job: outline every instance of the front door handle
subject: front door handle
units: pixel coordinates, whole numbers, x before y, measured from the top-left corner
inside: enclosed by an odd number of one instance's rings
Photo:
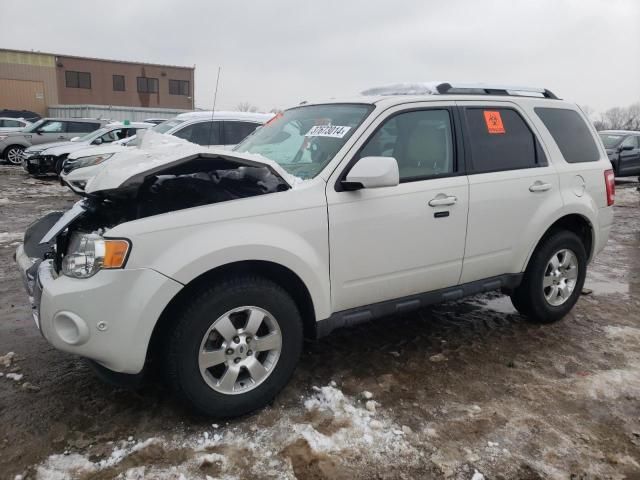
[[[542,192],[550,190],[553,186],[549,183],[545,183],[538,181],[537,181],[529,187],[529,191],[532,192]]]
[[[429,206],[434,207],[445,206],[449,206],[454,205],[457,201],[457,197],[453,196],[439,195],[429,201]]]

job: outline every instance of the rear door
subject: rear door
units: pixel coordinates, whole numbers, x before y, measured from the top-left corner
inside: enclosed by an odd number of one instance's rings
[[[243,140],[249,135],[255,131],[260,124],[252,122],[226,120],[223,123],[223,139],[225,148],[232,148]]]
[[[519,273],[530,248],[531,240],[538,232],[540,223],[545,223],[562,204],[558,176],[553,166],[548,163],[547,157],[526,116],[516,105],[509,102],[458,102],[463,125],[467,171],[469,175],[469,214],[464,261],[462,270],[461,283],[469,282],[509,273]]]
[[[172,134],[177,137],[182,138],[190,142],[203,146],[213,146],[222,145],[222,130],[221,126],[222,122],[218,121],[201,121],[203,122],[192,123],[185,126]]]

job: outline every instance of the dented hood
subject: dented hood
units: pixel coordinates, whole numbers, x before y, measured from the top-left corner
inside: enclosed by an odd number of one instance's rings
[[[220,149],[205,148],[188,142],[180,143],[171,143],[150,148],[131,148],[114,156],[97,175],[88,181],[84,192],[90,195],[104,192],[130,188],[142,184],[148,176],[161,174],[165,170],[190,161],[198,157],[220,157],[226,160],[236,162],[240,165],[269,168],[274,174],[282,179],[289,187],[293,187],[300,180],[287,172],[278,164],[260,155],[241,153]]]

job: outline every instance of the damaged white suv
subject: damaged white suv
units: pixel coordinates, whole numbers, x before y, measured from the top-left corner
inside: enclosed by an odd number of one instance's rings
[[[489,290],[502,289],[526,318],[547,323],[564,317],[579,298],[589,261],[605,246],[613,220],[614,183],[610,163],[596,133],[579,108],[542,89],[444,84],[403,85],[372,90],[366,95],[343,101],[308,104],[287,110],[246,139],[234,151],[176,150],[156,159],[153,155],[129,165],[110,164],[86,186],[85,198],[62,216],[51,214],[30,227],[16,255],[32,297],[35,321],[46,339],[57,348],[89,358],[107,371],[138,375],[149,362],[162,362],[170,384],[200,413],[222,417],[243,414],[267,404],[288,383],[301,353],[303,338],[325,335],[333,329]]]

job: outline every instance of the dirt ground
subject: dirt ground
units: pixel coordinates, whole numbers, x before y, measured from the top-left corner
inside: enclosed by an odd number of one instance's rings
[[[459,479],[640,478],[640,216],[639,193],[631,182],[618,185],[615,226],[607,248],[592,264],[586,285],[594,292],[582,296],[572,314],[554,325],[531,325],[516,313],[508,299],[496,293],[438,306],[402,317],[385,319],[338,332],[318,342],[307,344],[295,377],[273,405],[253,415],[218,425],[194,416],[159,384],[134,392],[116,389],[99,382],[82,359],[53,350],[36,330],[12,255],[25,227],[46,212],[67,207],[76,199],[54,182],[30,179],[19,168],[0,167],[0,418],[0,479],[166,479],[253,478],[341,479],[452,478]]]

